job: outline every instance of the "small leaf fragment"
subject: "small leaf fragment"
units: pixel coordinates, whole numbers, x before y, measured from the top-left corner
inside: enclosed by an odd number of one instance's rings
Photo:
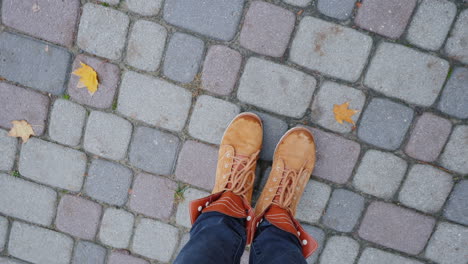
[[[357,110],[349,109],[349,102],[346,102],[340,105],[334,105],[333,110],[335,117],[336,121],[341,124],[343,124],[343,121],[347,122],[353,125],[355,125],[355,123],[352,119],[351,117],[358,112],[360,112]]]
[[[72,72],[75,75],[80,77],[79,81],[77,85],[77,88],[82,88],[86,87],[89,93],[92,95],[97,91],[99,83],[97,78],[97,74],[95,70],[91,67],[81,62],[80,63],[81,67]]]
[[[23,143],[27,142],[31,135],[35,135],[34,131],[33,131],[32,127],[27,121],[23,120],[19,121],[15,120],[11,122],[13,126],[10,131],[9,130],[8,136],[15,137],[19,137],[21,138]]]

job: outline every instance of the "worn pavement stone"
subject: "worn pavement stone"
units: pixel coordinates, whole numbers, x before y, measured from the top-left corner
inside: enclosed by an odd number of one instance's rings
[[[157,15],[160,9],[162,4],[162,0],[153,0],[149,1],[141,0],[125,0],[125,2],[124,2],[126,6],[129,10],[145,16],[150,16]]]
[[[399,207],[395,205],[378,201],[375,201],[370,204],[359,228],[358,235],[364,239],[378,244],[387,247],[410,254],[416,255],[422,251],[432,232],[435,222],[433,218],[420,214],[410,210]]]
[[[87,124],[84,137],[84,142],[83,146],[85,150],[99,156],[115,160],[120,160],[125,158],[132,131],[132,127],[131,123],[124,119],[113,114],[96,111],[92,111],[88,118]]]
[[[65,145],[73,146],[77,146],[80,142],[84,125],[85,125],[86,112],[85,108],[79,105],[69,101],[62,99],[57,99],[54,103],[51,113],[49,125],[49,135],[51,139]]]
[[[457,125],[454,129],[450,138],[440,159],[443,166],[451,170],[464,174],[468,174],[468,148],[466,147],[468,143],[467,141],[468,137],[468,125]]]
[[[31,138],[27,143],[23,143],[19,163],[19,171],[21,175],[32,180],[50,185],[56,187],[73,191],[79,191],[83,183],[83,178],[85,173],[87,158],[85,154],[79,151],[35,138]]]
[[[8,249],[9,254],[20,259],[39,264],[69,264],[71,258],[73,246],[73,242],[72,238],[60,233],[47,229],[15,221],[12,225]]]
[[[0,75],[6,79],[38,90],[56,95],[62,94],[65,88],[65,84],[68,74],[68,68],[70,61],[70,53],[64,49],[59,47],[25,37],[6,32],[0,33],[0,61],[3,61],[0,65]]]
[[[441,97],[438,107],[441,111],[448,114],[461,119],[468,118],[468,68],[455,68],[452,73],[450,78],[445,86],[444,90]]]
[[[441,209],[452,188],[453,184],[452,175],[428,165],[417,164],[412,167],[399,194],[399,199],[403,204],[427,213],[435,213]]]
[[[301,22],[291,47],[290,60],[295,63],[311,70],[318,71],[330,76],[348,81],[353,82],[359,78],[364,67],[371,49],[372,43],[372,39],[368,36],[353,29],[312,17],[304,17]]]
[[[370,144],[389,150],[394,150],[399,148],[410,125],[414,114],[411,108],[389,100],[381,98],[374,98],[367,107],[361,119],[357,134],[360,139]]]
[[[146,123],[151,125],[155,125],[169,130],[180,131],[184,126],[187,119],[191,103],[192,97],[190,92],[180,87],[160,79],[158,79],[130,71],[125,73],[120,88],[117,111],[126,116]]]
[[[281,138],[285,133],[288,129],[288,125],[285,121],[281,119],[268,114],[256,111],[252,111],[256,114],[261,118],[263,126],[263,138],[262,147],[260,155],[260,159],[270,161],[273,159],[274,152],[277,144]]]
[[[294,28],[295,20],[295,16],[291,11],[269,3],[258,1],[251,2],[251,4],[246,14],[243,24],[239,39],[241,46],[260,54],[275,57],[282,57],[288,45],[291,34]]]
[[[418,261],[400,256],[395,254],[390,253],[374,248],[367,247],[363,252],[358,262],[358,264],[373,264],[377,263],[382,264],[396,264],[394,263],[403,264],[422,264],[424,263]]]
[[[132,171],[126,167],[117,163],[99,159],[92,160],[92,162],[88,170],[88,174],[86,178],[86,182],[84,186],[84,192],[91,197],[102,202],[113,205],[122,206],[127,202],[128,191],[132,181]]]
[[[134,134],[129,153],[129,160],[132,165],[149,172],[164,175],[170,175],[172,172],[174,167],[180,140],[177,136],[151,128],[145,127],[137,127]]]
[[[218,149],[208,145],[194,141],[186,141],[181,150],[179,155],[175,172],[176,178],[192,185],[208,190],[212,190],[214,186],[217,163],[218,155]]]
[[[188,188],[184,193],[184,200],[178,204],[178,208],[176,214],[176,222],[177,224],[185,227],[190,228],[191,226],[189,211],[189,205],[190,201],[202,198],[207,196],[211,193],[191,188]]]
[[[327,243],[320,258],[320,263],[331,263],[350,264],[354,263],[354,261],[358,254],[359,246],[358,242],[351,238],[344,236],[333,236],[327,240]]]
[[[8,136],[8,132],[5,130],[0,129],[0,147],[1,151],[0,160],[0,170],[8,171],[12,169],[13,167],[16,154],[16,150],[18,142],[19,141],[15,138]]]
[[[305,113],[310,104],[316,84],[315,78],[311,76],[289,67],[271,62],[263,59],[253,57],[248,60],[241,78],[237,96],[239,100],[279,114],[297,118],[301,118]]]
[[[55,213],[55,205],[57,197],[56,192],[49,188],[18,178],[4,174],[0,174],[0,213],[34,223],[47,226],[51,224]]]
[[[419,6],[413,18],[408,30],[407,38],[409,42],[417,46],[430,50],[438,50],[443,44],[448,33],[457,11],[456,5],[450,1],[442,0],[424,0]]]
[[[331,191],[331,187],[328,185],[314,180],[310,180],[305,187],[303,195],[299,203],[296,216],[298,220],[310,223],[317,223],[325,210]]]
[[[333,111],[334,105],[341,105],[344,103],[349,102],[349,109],[359,110],[358,112],[352,116],[352,121],[357,122],[361,113],[366,99],[365,94],[361,91],[347,86],[332,82],[326,81],[328,82],[323,83],[319,91],[315,96],[312,106],[312,121],[324,127],[337,132],[344,133],[348,133],[352,131],[353,125],[346,122],[340,124],[336,121],[335,116]]]
[[[111,253],[110,254],[108,260],[108,264],[150,264],[147,261],[122,252],[115,251]]]
[[[436,230],[432,236],[431,240],[430,240],[425,252],[425,256],[430,259],[438,263],[443,264],[453,264],[466,263],[467,259],[466,252],[466,246],[468,243],[468,228],[453,224],[443,222],[438,225]]]
[[[399,38],[405,29],[411,15],[416,5],[417,0],[363,0],[362,5],[358,10],[356,17],[354,21],[359,27],[393,39]]]
[[[329,203],[328,207],[325,212],[322,221],[325,225],[338,231],[343,232],[351,232],[358,221],[364,208],[364,198],[357,194],[347,190],[343,189],[335,189],[332,194]]]
[[[80,77],[73,74],[70,75],[70,79],[68,87],[68,93],[73,100],[81,104],[103,109],[111,107],[113,102],[120,76],[120,70],[117,65],[92,57],[81,54],[78,54],[75,59],[72,66],[72,72],[78,68],[81,67],[80,62],[88,65],[96,71],[99,81],[98,89],[92,96],[86,88],[79,88],[77,87]]]
[[[468,33],[468,9],[464,9],[460,14],[456,22],[454,28],[451,32],[445,46],[445,51],[447,55],[456,60],[460,61],[465,64],[468,64],[468,44],[466,40],[466,37]]]
[[[160,222],[144,218],[139,221],[136,227],[132,247],[132,251],[143,256],[163,262],[169,262],[177,246],[178,240],[178,230],[176,227]]]
[[[101,215],[102,207],[96,203],[77,196],[68,195],[64,195],[59,204],[57,210],[57,216],[55,222],[56,228],[59,230],[80,238],[89,240],[93,240],[96,234]]]
[[[356,0],[318,0],[317,5],[318,10],[323,14],[327,16],[341,20],[345,20],[349,18],[351,15],[356,2]]]
[[[209,48],[203,65],[203,69],[201,77],[201,85],[202,89],[221,95],[227,95],[231,93],[237,80],[242,61],[242,57],[239,52],[225,46],[215,45]]]
[[[107,208],[104,213],[101,224],[99,234],[99,240],[103,243],[112,247],[119,248],[127,248],[129,244],[131,236],[133,232],[134,216],[130,213],[124,210],[120,209],[111,208]]]
[[[33,36],[39,38],[69,47],[73,44],[75,29],[80,9],[80,0],[57,1],[39,0],[34,2],[26,1],[5,0],[2,4],[2,20],[3,24]],[[34,10],[36,5],[40,10]]]
[[[139,69],[147,71],[156,71],[160,64],[165,45],[167,34],[167,30],[159,24],[143,20],[138,20],[133,26],[129,39],[127,48],[126,61],[128,64]],[[145,1],[145,4],[153,3],[156,1]],[[146,8],[150,8],[147,5]]]
[[[392,198],[399,186],[405,174],[407,167],[406,161],[390,153],[370,149],[365,153],[353,179],[353,186],[362,191],[369,194],[386,199]]]
[[[8,219],[0,216],[0,252],[4,250],[5,243],[6,243],[8,227]]]
[[[447,61],[435,56],[420,52],[402,45],[384,42],[378,46],[376,53],[371,62],[364,81],[365,85],[388,96],[395,97],[408,102],[424,106],[429,106],[433,104],[437,97],[445,81],[449,68],[449,64]]]
[[[324,246],[325,236],[325,232],[321,229],[317,227],[313,226],[306,225],[302,225],[306,232],[310,235],[316,240],[318,244],[318,248],[316,250],[310,257],[305,260],[309,264],[313,264],[317,262],[318,256],[322,250]]]
[[[121,58],[125,43],[129,23],[129,19],[127,15],[114,9],[90,3],[86,3],[83,7],[77,38],[77,45],[82,49],[90,53],[113,60],[117,60]]]
[[[240,107],[229,102],[206,95],[203,95],[198,98],[193,111],[188,129],[190,135],[197,138],[213,144],[220,144],[223,135],[225,130],[235,116],[240,112]]]
[[[447,219],[463,224],[468,225],[468,180],[464,180],[457,183],[455,187],[444,210],[444,215]]]
[[[74,264],[104,264],[106,255],[106,249],[103,247],[93,243],[85,241],[79,241],[76,247],[75,246],[74,254],[72,262]]]
[[[144,215],[165,220],[169,219],[170,215],[171,215],[174,201],[174,194],[177,188],[176,183],[166,178],[141,173],[136,176],[128,205],[131,210]]]
[[[450,121],[430,113],[425,113],[419,117],[414,128],[413,129],[409,140],[405,148],[405,153],[414,158],[428,162],[432,162],[436,160],[446,142],[451,131],[452,125]]]
[[[47,96],[16,86],[1,82],[0,83],[0,94],[3,94],[0,98],[0,126],[9,130],[12,126],[11,121],[16,120],[25,120],[30,124],[34,125],[33,130],[38,137],[45,131],[48,112],[49,99]]]
[[[305,7],[309,5],[312,1],[313,0],[284,0],[282,1],[288,4],[301,7]]]
[[[0,263],[3,264],[27,264],[26,262],[20,261],[12,258],[4,257],[0,257]]]
[[[191,0],[182,1],[174,0],[167,0],[165,3],[163,12],[164,18],[167,22],[176,26],[188,29],[213,38],[225,41],[229,41],[234,38],[242,13],[243,6],[245,0],[209,0],[205,1]]]

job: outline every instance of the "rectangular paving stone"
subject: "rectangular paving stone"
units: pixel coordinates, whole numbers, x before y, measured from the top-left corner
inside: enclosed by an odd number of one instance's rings
[[[365,249],[364,250],[358,262],[358,264],[373,264],[377,263],[382,264],[423,264],[423,262],[418,261],[400,256],[395,254],[386,252],[378,249],[369,247]]]
[[[327,208],[322,220],[323,224],[338,231],[343,232],[351,232],[358,221],[364,208],[364,198],[356,193],[343,189],[335,189],[332,194]]]
[[[194,137],[213,144],[220,144],[224,132],[234,117],[240,112],[240,107],[229,102],[206,95],[201,96],[199,96],[194,107],[188,128],[189,134]]]
[[[432,105],[436,99],[445,81],[449,68],[449,64],[447,61],[435,56],[420,52],[404,46],[396,44],[383,42],[378,47],[376,53],[371,62],[364,81],[365,85],[388,96],[398,98],[410,103],[426,106]]]
[[[137,127],[134,134],[129,153],[129,161],[134,166],[149,172],[164,175],[168,175],[172,174],[180,141],[178,137],[174,135],[154,129],[146,127]]]
[[[36,89],[43,92],[59,95],[63,93],[68,74],[68,68],[71,57],[69,52],[62,48],[26,37],[6,32],[0,33],[0,61],[3,61],[0,65],[0,75],[8,80]]]
[[[387,150],[394,150],[399,148],[412,121],[414,113],[412,109],[401,104],[382,98],[374,98],[367,107],[361,119],[357,134],[360,139],[368,143]]]
[[[85,125],[86,109],[83,107],[70,101],[62,99],[57,99],[54,103],[51,113],[49,125],[49,135],[51,139],[65,145],[73,146],[77,146],[80,142],[84,125]]]
[[[145,16],[150,16],[157,15],[160,9],[162,2],[162,0],[154,0],[150,1],[140,0],[125,0],[124,4],[129,10]]]
[[[55,213],[55,205],[57,197],[56,192],[49,188],[5,174],[0,174],[0,211],[2,214],[11,216],[30,222],[47,226],[51,224]]]
[[[416,5],[417,0],[363,0],[362,4],[359,8],[354,21],[359,27],[393,39],[396,39],[400,37],[404,31],[414,9]]]
[[[354,187],[366,193],[386,199],[392,198],[399,186],[405,174],[407,167],[406,161],[388,152],[383,152],[371,149],[365,153],[359,166],[357,169],[352,183]]]
[[[441,0],[424,0],[419,6],[408,29],[407,40],[414,45],[430,50],[438,50],[443,44],[457,12],[457,9],[455,4],[449,1]]]
[[[106,255],[106,249],[103,247],[93,243],[85,241],[79,241],[76,247],[75,246],[74,254],[72,262],[74,264],[104,264]]]
[[[171,24],[220,40],[229,41],[233,39],[236,33],[239,22],[240,21],[245,0],[210,0],[206,1],[190,0],[181,1],[175,0],[167,0],[164,5],[163,16],[164,20]]]
[[[353,125],[344,121],[343,124],[339,124],[335,119],[334,108],[335,105],[341,105],[344,103],[349,103],[349,109],[358,110],[358,112],[351,117],[354,122],[357,122],[362,111],[366,98],[365,94],[361,91],[347,86],[332,82],[326,81],[321,87],[319,91],[315,96],[312,106],[312,122],[317,123],[324,127],[337,132],[344,133],[348,133],[352,131]]]
[[[281,119],[268,114],[256,111],[252,112],[256,114],[261,118],[263,126],[263,137],[262,148],[260,154],[260,159],[270,161],[273,159],[274,152],[277,144],[288,129],[288,125],[285,121]]]
[[[8,223],[8,219],[0,216],[0,251],[1,253],[4,249],[5,244],[7,239]],[[1,174],[0,176],[1,178]],[[2,263],[1,261],[0,263]]]
[[[71,258],[73,246],[73,240],[69,236],[47,229],[15,221],[12,226],[10,235],[10,239],[8,249],[9,254],[23,260],[39,264],[69,264]]]
[[[173,210],[174,196],[177,186],[175,182],[166,178],[141,173],[136,176],[131,193],[128,207],[133,211],[150,217],[163,219],[164,220],[168,220],[171,215]]]
[[[468,65],[468,45],[466,41],[466,36],[468,33],[468,10],[465,9],[460,13],[456,22],[446,42],[445,48],[445,53],[452,58],[461,62]]]
[[[124,210],[112,208],[107,208],[104,213],[101,223],[100,229],[98,237],[101,242],[109,246],[116,248],[127,248],[129,244],[131,236],[133,232],[134,216],[130,213]]]
[[[426,249],[425,254],[426,257],[438,263],[445,264],[453,264],[466,263],[467,259],[466,252],[466,246],[468,243],[468,228],[458,225],[443,222],[438,224],[437,228],[432,237]]]
[[[11,258],[4,257],[0,257],[0,263],[3,264],[26,264],[26,262],[21,261]]]
[[[353,29],[349,28],[312,17],[304,17],[300,23],[298,30],[292,44],[290,54],[290,60],[295,63],[311,70],[320,72],[330,76],[348,81],[353,82],[359,78],[368,58],[372,44],[372,39],[368,36]]]
[[[92,96],[86,88],[79,88],[77,87],[80,77],[79,77],[71,73],[67,92],[71,98],[78,103],[102,109],[111,107],[120,77],[120,70],[118,66],[103,60],[81,54],[78,54],[75,59],[72,66],[72,71],[74,71],[81,66],[80,62],[81,62],[93,68],[97,73],[99,82],[98,89]]]
[[[5,0],[2,4],[2,20],[3,24],[38,38],[42,39],[66,46],[71,47],[73,43],[76,24],[78,19],[80,4],[80,0],[58,1],[38,0],[34,2],[26,1]]]
[[[100,219],[102,210],[101,206],[98,204],[89,200],[76,196],[68,195],[64,195],[61,199],[57,209],[57,216],[55,222],[56,228],[61,231],[83,239],[93,240],[96,234]]]
[[[296,218],[300,221],[303,221],[309,223],[318,223],[325,209],[331,193],[331,187],[328,185],[314,180],[310,180],[305,187],[304,192],[300,201],[298,205],[298,209],[296,214]]]
[[[83,179],[86,169],[87,158],[85,154],[79,151],[35,138],[31,138],[27,143],[23,144],[19,161],[19,171],[21,175],[35,181],[71,191],[79,191],[83,183]]]
[[[0,170],[8,171],[12,169],[13,167],[16,154],[17,143],[18,141],[16,138],[8,136],[8,132],[5,130],[0,129],[0,147],[1,151],[0,160]]]
[[[92,111],[89,116],[86,127],[83,144],[84,149],[89,152],[102,157],[116,160],[120,160],[126,157],[127,148],[129,144],[132,132],[132,124],[126,120],[116,115],[97,111]]]
[[[163,262],[169,262],[177,246],[178,240],[178,230],[176,227],[160,222],[144,218],[137,223],[132,246],[132,251],[143,256]]]
[[[462,174],[468,174],[468,162],[467,164],[468,156],[467,140],[468,136],[468,125],[457,125],[454,129],[447,144],[443,153],[440,159],[442,166],[449,169]]]
[[[356,2],[356,0],[318,0],[317,5],[318,10],[323,14],[327,16],[341,20],[345,20],[349,18],[351,15]]]
[[[163,80],[154,78],[134,72],[125,72],[120,88],[119,97],[117,108],[118,112],[126,116],[146,123],[152,125],[175,131],[181,131],[183,128],[187,119],[191,104],[192,97],[190,92],[178,86],[172,84]]]
[[[410,254],[416,255],[422,251],[430,236],[434,226],[435,222],[433,218],[387,203],[375,201],[368,208],[359,228],[358,235],[364,239],[378,244],[387,247]]]
[[[463,180],[456,184],[448,201],[446,206],[443,211],[445,218],[468,226],[468,180]]]
[[[315,264],[317,261],[318,257],[324,246],[325,236],[325,232],[321,229],[317,227],[313,226],[306,225],[302,225],[306,232],[310,235],[316,240],[318,244],[318,248],[316,250],[310,257],[306,259],[307,264]]]
[[[248,60],[241,78],[237,95],[239,100],[248,103],[275,113],[301,119],[310,103],[316,86],[316,82],[315,78],[306,74],[286,66],[274,63],[263,59],[253,57]]]
[[[202,60],[202,58],[204,47],[204,42],[200,39],[191,35],[176,32],[178,33],[173,34],[169,41],[165,56],[163,67],[163,74],[170,79],[183,83],[190,83],[194,78],[197,73]]]
[[[241,54],[237,51],[221,45],[213,45],[208,49],[203,66],[201,78],[201,88],[216,94],[223,95],[229,95],[233,89],[238,77],[240,68],[241,66],[242,58]]]
[[[147,71],[155,71],[158,69],[162,56],[166,41],[167,31],[163,26],[149,21],[139,20],[133,25],[133,28],[129,37],[129,41],[127,46],[126,61],[128,64],[139,69]],[[145,9],[149,9],[148,4],[157,2],[159,1],[133,1],[132,2],[145,2]]]
[[[438,109],[445,113],[460,119],[468,118],[468,89],[465,87],[468,87],[468,68],[457,67],[453,71],[443,90],[441,98],[439,102]]]
[[[439,117],[430,113],[425,113],[418,118],[412,131],[408,142],[405,148],[405,153],[414,158],[428,162],[432,162],[436,160],[446,142],[451,131],[452,125],[449,120]]]
[[[191,201],[205,197],[211,194],[208,192],[202,191],[192,188],[187,188],[183,194],[184,198],[184,200],[178,203],[178,206],[176,214],[176,222],[177,224],[185,227],[190,228],[191,226],[189,211],[189,205],[190,201]]]
[[[246,14],[240,34],[239,41],[242,46],[250,50],[260,54],[275,57],[282,57],[288,45],[295,23],[295,15],[291,11],[272,4],[260,1],[254,1],[251,4]]]
[[[128,168],[120,164],[99,159],[94,159],[89,167],[85,185],[84,186],[84,193],[97,200],[112,205],[122,206],[126,203],[129,189],[132,181],[132,171]]]
[[[88,3],[83,6],[80,23],[78,31],[77,42],[78,47],[90,53],[113,60],[117,60],[121,58],[125,43],[129,23],[129,19],[127,15],[114,9],[91,3]]]
[[[113,251],[115,252],[110,253],[108,260],[108,264],[149,264],[149,262],[143,259],[135,257],[129,254],[125,254],[124,252]]]
[[[358,242],[351,238],[344,236],[333,236],[327,240],[327,243],[320,258],[320,263],[332,263],[349,264],[353,264],[356,257],[358,256],[359,246]]]

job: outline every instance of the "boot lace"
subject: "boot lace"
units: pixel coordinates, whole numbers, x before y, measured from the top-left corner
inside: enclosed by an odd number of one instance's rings
[[[260,151],[257,151],[249,157],[241,156],[234,156],[232,166],[231,171],[223,176],[223,178],[228,178],[225,186],[222,191],[231,191],[235,194],[240,196],[244,196],[253,188],[255,175],[254,171],[251,170],[255,165],[256,160],[258,155]]]
[[[295,199],[296,199],[295,194],[296,188],[298,188],[298,184],[302,184],[307,174],[307,170],[305,168],[305,163],[298,171],[290,169],[284,168],[282,173],[281,180],[276,193],[273,199],[272,204],[277,205],[282,208],[289,208]]]

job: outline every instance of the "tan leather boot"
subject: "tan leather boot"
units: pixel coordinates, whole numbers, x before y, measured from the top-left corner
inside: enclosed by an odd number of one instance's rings
[[[299,239],[303,247],[303,255],[306,257],[310,256],[317,248],[317,242],[309,235],[305,231],[301,226],[298,221],[294,219],[297,207],[306,185],[309,180],[315,164],[315,145],[313,135],[307,128],[297,127],[288,131],[281,139],[276,148],[273,160],[272,169],[267,182],[256,205],[255,212],[256,217],[252,223],[252,228],[256,228],[264,218],[277,227],[294,235]],[[250,239],[252,240],[254,232],[252,230]]]

